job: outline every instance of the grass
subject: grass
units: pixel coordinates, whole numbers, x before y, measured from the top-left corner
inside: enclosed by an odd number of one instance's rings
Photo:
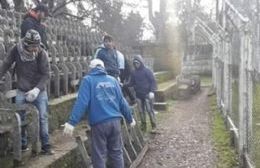
[[[226,128],[225,127],[224,121],[217,107],[216,102],[216,98],[217,97],[213,96],[210,99],[210,106],[213,117],[212,128],[212,136],[215,150],[217,158],[216,165],[217,168],[233,168],[238,167],[238,157],[235,151],[231,146],[230,135]]]
[[[256,167],[260,167],[260,125],[259,127],[260,119],[260,85],[257,81],[256,83],[254,83],[253,101],[253,112],[252,116],[253,120],[253,135],[250,140],[250,145],[249,149],[251,153],[252,162],[253,161]]]
[[[201,85],[204,86],[211,86],[212,84],[212,77],[211,76],[207,76],[204,75],[200,76],[201,81]]]

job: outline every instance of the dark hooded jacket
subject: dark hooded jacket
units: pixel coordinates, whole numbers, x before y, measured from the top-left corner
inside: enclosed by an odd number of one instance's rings
[[[39,33],[41,37],[41,41],[45,48],[48,49],[47,40],[46,30],[46,26],[42,24],[40,20],[38,20],[36,16],[35,11],[31,10],[26,14],[26,15],[21,25],[21,38],[23,38],[28,30],[33,29],[39,32]]]
[[[145,66],[142,58],[140,55],[136,55],[138,56],[135,56],[133,62],[136,61],[140,62],[141,66],[137,69],[134,70],[131,76],[131,80],[130,81],[127,85],[129,87],[134,87],[136,93],[136,97],[142,99],[146,98],[149,92],[155,92],[155,91],[157,88],[155,78],[152,71],[146,67]]]

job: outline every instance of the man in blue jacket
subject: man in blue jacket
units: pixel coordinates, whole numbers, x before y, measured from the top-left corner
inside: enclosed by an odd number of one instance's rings
[[[114,49],[113,39],[111,36],[107,35],[105,35],[103,39],[103,45],[99,48],[98,49],[95,55],[95,57],[103,61],[104,63],[105,68],[108,74],[118,79],[120,72],[118,60],[118,55],[116,49]]]
[[[146,116],[145,111],[147,111],[150,118],[151,125],[153,130],[153,132],[156,127],[156,124],[154,111],[153,109],[154,93],[157,88],[155,78],[151,70],[144,66],[143,59],[140,55],[136,55],[133,60],[133,64],[135,69],[131,76],[131,81],[127,84],[123,86],[126,87],[134,87],[139,104],[141,107],[140,111],[141,125],[141,129],[146,132]]]
[[[73,108],[69,119],[67,123],[65,123],[64,134],[72,136],[74,128],[80,121],[83,116],[87,113],[89,123],[91,127],[91,141],[92,155],[91,153],[92,163],[94,168],[105,168],[107,156],[111,159],[111,163],[113,168],[124,168],[123,152],[123,148],[121,134],[121,120],[123,116],[131,126],[135,126],[135,121],[132,117],[131,110],[128,105],[126,101],[123,97],[118,81],[114,78],[108,75],[107,74],[104,68],[104,64],[100,59],[95,59],[91,61],[90,66],[91,69],[89,74],[84,77],[80,86],[78,93],[78,97],[75,103]]]

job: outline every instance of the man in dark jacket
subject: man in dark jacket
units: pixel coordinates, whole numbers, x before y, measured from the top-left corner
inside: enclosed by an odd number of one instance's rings
[[[119,68],[117,52],[114,48],[113,39],[111,36],[107,35],[105,35],[103,39],[103,43],[104,43],[97,51],[95,55],[96,58],[101,60],[104,62],[105,68],[108,74],[118,79],[120,72]]]
[[[5,58],[1,67],[0,68],[0,80],[14,62],[15,64],[15,70],[17,77],[17,86],[16,105],[20,106],[27,103],[31,103],[36,106],[39,112],[40,122],[40,135],[42,146],[42,152],[45,154],[52,154],[52,151],[50,150],[48,128],[48,114],[47,110],[48,100],[46,89],[46,85],[48,82],[50,75],[50,71],[47,52],[40,46],[41,39],[39,33],[36,31],[31,29],[26,33],[25,37],[14,46],[10,52],[9,56]],[[22,150],[27,150],[27,143],[26,130],[22,128]],[[25,111],[20,111],[21,120],[24,121],[25,119]]]
[[[147,111],[151,121],[152,129],[156,129],[156,124],[154,111],[153,109],[154,93],[157,88],[155,78],[151,70],[146,67],[144,65],[142,57],[140,55],[136,55],[133,60],[133,64],[135,69],[136,70],[132,73],[130,82],[123,87],[131,87],[133,86],[136,93],[136,96],[138,100],[138,103],[141,107],[139,111],[140,111],[141,125],[143,131],[146,131],[146,116],[145,111]]]
[[[38,4],[36,7],[28,11],[28,12],[24,18],[24,19],[21,25],[21,38],[23,38],[28,30],[33,29],[39,32],[39,33],[41,37],[41,41],[46,49],[48,49],[47,41],[46,28],[46,27],[43,23],[42,25],[42,21],[48,14],[48,7],[43,4]]]
[[[80,121],[85,114],[87,114],[89,123],[91,127],[91,153],[92,163],[94,168],[106,168],[106,163],[107,157],[109,157],[113,168],[124,168],[123,149],[121,127],[121,119],[124,117],[131,126],[135,126],[135,121],[132,117],[131,111],[127,103],[122,94],[118,81],[114,78],[108,75],[107,74],[104,68],[104,64],[100,59],[95,59],[91,61],[90,66],[91,69],[89,74],[84,77],[81,83],[78,93],[78,97],[75,103],[73,108],[69,119],[67,123],[65,123],[64,134],[72,136],[74,128]]]

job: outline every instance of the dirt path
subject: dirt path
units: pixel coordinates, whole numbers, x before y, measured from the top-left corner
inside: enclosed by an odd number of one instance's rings
[[[207,89],[203,89],[202,91],[188,100],[179,101],[171,108],[170,113],[164,114],[168,117],[163,117],[165,121],[161,121],[158,125],[161,134],[157,135],[150,145],[150,149],[144,159],[139,168],[214,168],[215,155],[213,149],[210,136],[210,126],[211,118],[209,112],[209,106],[207,94]]]

